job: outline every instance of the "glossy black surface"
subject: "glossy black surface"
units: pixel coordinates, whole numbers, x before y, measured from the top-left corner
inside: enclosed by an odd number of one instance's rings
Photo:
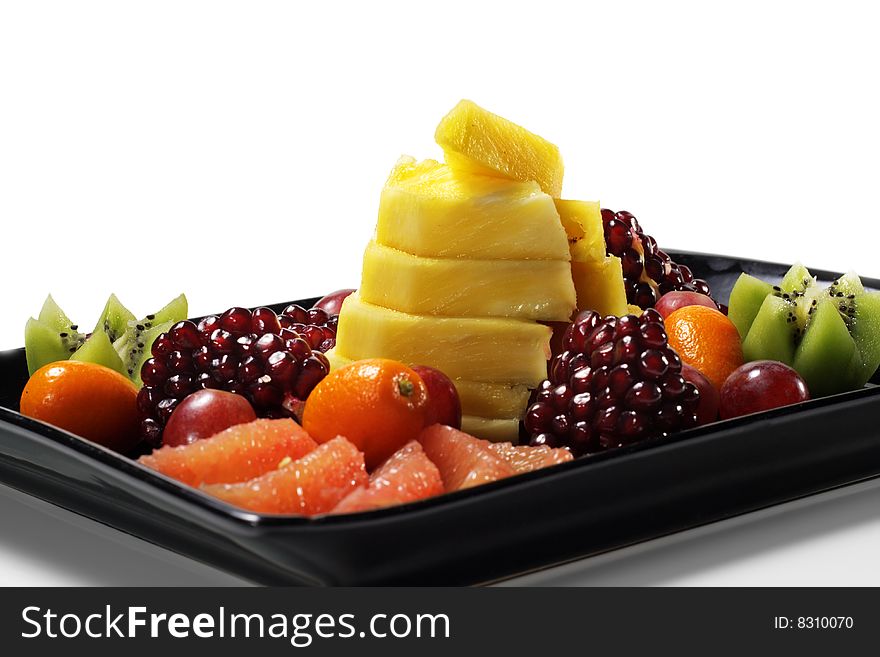
[[[478,584],[613,549],[880,475],[880,387],[873,387],[693,430],[668,439],[591,457],[477,488],[401,507],[363,514],[312,519],[257,515],[232,508],[87,441],[15,413],[27,375],[23,349],[0,353],[0,482],[126,532],[258,582],[278,584]],[[709,281],[717,297],[724,300],[742,270],[768,279],[783,275],[786,266],[709,255],[678,253],[672,256]],[[865,286],[879,288],[880,282],[864,278]],[[828,272],[814,272],[827,281],[834,276]]]

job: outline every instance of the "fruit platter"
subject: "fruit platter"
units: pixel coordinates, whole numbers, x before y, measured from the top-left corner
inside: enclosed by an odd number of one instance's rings
[[[880,386],[880,282],[860,276],[725,256],[663,250],[632,213],[562,196],[563,164],[557,146],[469,101],[460,101],[435,128],[443,161],[400,157],[381,191],[375,233],[365,249],[360,284],[317,297],[252,308],[232,306],[212,316],[190,318],[185,294],[139,318],[112,293],[94,325],[77,325],[50,295],[33,318],[22,318],[25,348],[0,353],[0,482],[95,520],[257,582],[277,584],[483,584],[593,555],[880,476]]]

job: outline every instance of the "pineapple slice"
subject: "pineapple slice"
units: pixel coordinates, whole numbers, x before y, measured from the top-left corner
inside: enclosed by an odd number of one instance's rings
[[[599,202],[555,199],[555,204],[563,226],[569,239],[571,256],[573,261],[603,261],[606,255],[606,246]]]
[[[543,259],[570,260],[568,240],[552,199],[533,182],[519,182],[460,172],[430,159],[417,164],[413,158],[403,157],[397,164],[389,177],[381,196],[375,242],[423,257],[465,257],[483,259]]]
[[[435,132],[435,140],[444,149],[446,162],[454,167],[479,173],[498,175],[521,181],[536,181],[543,191],[556,198],[561,195],[564,166],[558,148],[553,144],[506,119],[491,113],[468,100],[462,100],[442,119]]]
[[[614,315],[621,316],[629,313],[624,284],[621,260],[613,256],[609,256],[600,261],[585,262],[579,261],[571,263],[572,274],[577,294],[578,310],[594,310],[604,315]]]
[[[352,360],[375,357],[386,357],[408,363],[418,363],[436,367],[453,379],[462,379],[480,382],[537,386],[546,376],[546,362],[550,355],[550,327],[524,320],[500,318],[443,317],[408,314],[367,303],[355,292],[345,300],[339,318],[336,348],[338,354]]]
[[[484,317],[506,317],[550,321],[564,321],[570,318],[576,307],[576,297],[569,262],[562,260],[483,260],[418,257],[371,241],[365,252],[359,293],[362,301],[409,313],[451,316]]]
[[[517,443],[519,439],[519,425],[520,421],[518,418],[496,419],[467,415],[462,415],[462,431],[472,436],[493,442],[508,442]]]

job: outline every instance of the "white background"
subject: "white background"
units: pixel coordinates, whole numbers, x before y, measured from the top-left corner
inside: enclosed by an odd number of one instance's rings
[[[415,2],[251,3],[207,2],[0,2],[0,224],[2,228],[0,349],[21,346],[23,324],[50,291],[74,320],[90,325],[112,291],[141,316],[184,290],[194,314],[298,298],[358,284],[361,252],[373,230],[379,189],[398,156],[438,157],[432,134],[437,121],[462,97],[468,97],[559,144],[566,162],[566,197],[600,199],[606,207],[631,210],[662,245],[788,262],[800,259],[814,266],[880,276],[877,242],[880,125],[878,21],[869,3],[739,2],[725,9],[712,3]],[[825,564],[845,559],[847,572],[864,583],[880,584],[874,557],[880,550],[876,519],[826,530],[821,539],[798,547],[799,558],[749,555],[749,567],[736,570],[739,583],[807,583]],[[20,551],[0,534],[0,582],[27,584],[36,572],[21,565]]]

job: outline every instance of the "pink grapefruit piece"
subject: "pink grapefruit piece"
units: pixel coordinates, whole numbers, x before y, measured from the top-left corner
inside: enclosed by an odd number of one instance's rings
[[[418,441],[410,441],[395,453],[370,476],[369,484],[354,491],[342,500],[332,512],[337,513],[350,513],[375,509],[415,501],[440,494],[445,491],[439,469],[428,459]]]
[[[490,449],[488,441],[481,440],[448,426],[436,424],[424,429],[418,439],[428,457],[437,467],[440,472],[446,492],[451,492],[495,481],[515,474],[514,468],[506,461]]]
[[[209,485],[202,486],[202,490],[235,506],[259,513],[311,515],[329,512],[352,491],[368,483],[363,455],[353,444],[343,437],[337,437],[322,444],[298,460],[292,461],[247,482]]]
[[[508,463],[518,473],[529,472],[573,460],[573,455],[568,450],[561,448],[552,448],[548,446],[536,446],[520,445],[516,446],[509,442],[489,443],[488,448]]]
[[[292,419],[259,419],[248,423],[232,426],[210,437],[182,446],[166,446],[138,459],[141,463],[168,476],[195,487],[205,484],[234,483],[250,480],[278,467],[279,463],[286,458],[296,460],[315,449],[318,444]]]

